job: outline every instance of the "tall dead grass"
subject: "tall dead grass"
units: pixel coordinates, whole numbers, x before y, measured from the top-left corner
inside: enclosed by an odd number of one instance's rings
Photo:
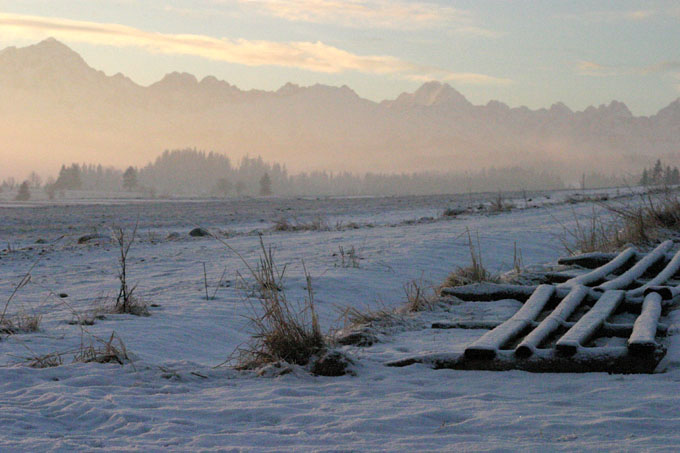
[[[567,226],[562,223],[562,232],[559,237],[565,250],[570,254],[585,253],[597,251],[615,251],[628,244],[641,245],[650,244],[669,233],[678,233],[680,229],[680,201],[677,192],[668,189],[660,192],[643,194],[638,198],[630,199],[624,202],[612,203],[598,203],[599,209],[594,206],[588,215],[579,217],[573,210],[574,222],[572,226]]]
[[[307,294],[302,302],[293,302],[287,298],[282,282],[285,266],[280,272],[275,263],[273,249],[266,246],[260,236],[261,253],[258,264],[255,268],[247,265],[260,293],[256,303],[252,305],[252,314],[248,317],[252,330],[250,342],[236,350],[236,369],[255,369],[267,364],[281,361],[298,365],[307,365],[313,357],[321,354],[328,347],[326,339],[322,332],[315,309],[312,279],[303,263]]]

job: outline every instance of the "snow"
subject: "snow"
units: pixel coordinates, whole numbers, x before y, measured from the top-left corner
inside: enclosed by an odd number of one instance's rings
[[[12,245],[0,254],[0,300],[4,301],[40,255],[29,284],[18,292],[8,309],[11,314],[21,310],[43,314],[40,333],[9,335],[0,342],[0,451],[46,451],[138,450],[151,451],[433,451],[672,450],[680,441],[678,311],[669,314],[669,351],[660,368],[665,372],[652,375],[564,374],[439,370],[421,364],[397,369],[384,364],[419,354],[459,354],[488,329],[430,329],[431,322],[458,320],[503,322],[522,306],[518,301],[466,302],[415,318],[403,315],[410,328],[393,328],[371,347],[342,346],[355,360],[355,376],[315,377],[295,366],[289,374],[263,376],[217,366],[247,339],[249,306],[236,274],[245,268],[236,256],[213,238],[190,238],[188,232],[198,224],[214,230],[238,232],[225,240],[251,263],[256,262],[259,241],[253,229],[264,231],[264,242],[273,246],[277,263],[288,266],[284,285],[289,299],[301,300],[305,293],[301,258],[312,276],[316,305],[324,330],[342,327],[338,307],[396,307],[404,302],[403,284],[415,278],[437,285],[457,266],[470,263],[465,228],[479,235],[484,264],[493,272],[511,269],[515,242],[527,267],[554,262],[563,252],[555,235],[577,215],[592,212],[592,204],[552,204],[495,215],[475,213],[435,221],[409,222],[466,201],[455,197],[394,197],[386,199],[194,201],[153,201],[46,204],[3,204],[0,243]],[[29,355],[77,349],[81,342],[81,327],[68,324],[75,311],[88,311],[99,296],[116,294],[116,250],[109,241],[77,244],[78,237],[96,230],[103,234],[115,222],[130,229],[139,215],[140,239],[130,251],[130,277],[142,297],[153,305],[150,317],[111,315],[84,330],[105,339],[115,330],[134,359],[129,365],[69,363],[54,368],[31,369],[23,361]],[[362,227],[337,231],[271,232],[270,227],[283,211],[304,220],[323,215],[330,223],[356,221]],[[202,263],[206,264],[211,295],[225,267],[227,284],[218,290],[216,300],[205,300]],[[337,247],[356,247],[360,267],[341,267]],[[49,296],[49,291],[69,295],[63,299]],[[165,239],[170,232],[180,233],[175,239]]]

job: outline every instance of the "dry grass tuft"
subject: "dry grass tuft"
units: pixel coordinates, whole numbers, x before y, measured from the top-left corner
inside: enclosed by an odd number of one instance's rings
[[[389,322],[396,320],[398,317],[394,310],[383,307],[376,309],[365,308],[364,310],[354,307],[346,307],[341,310],[341,316],[344,321],[344,324],[346,328]]]
[[[73,362],[88,363],[94,362],[99,363],[117,363],[122,365],[129,360],[126,348],[123,342],[117,334],[113,332],[107,341],[97,338],[90,340],[89,345],[81,344],[81,349],[74,355]]]
[[[136,316],[150,316],[149,306],[144,300],[136,296],[129,299],[126,304],[115,303],[109,308],[108,313],[115,314],[128,314]],[[96,320],[100,314],[96,314],[94,316]]]
[[[259,237],[261,252],[258,263],[255,268],[249,268],[256,284],[256,289],[261,299],[270,298],[272,293],[278,293],[283,291],[284,287],[283,282],[287,265],[285,265],[279,270],[274,258],[274,252],[271,246],[265,246],[262,236]]]
[[[339,250],[337,254],[333,254],[340,257],[340,267],[345,268],[359,268],[360,264],[359,260],[361,259],[356,251],[355,247],[353,246],[346,250],[343,246],[339,246]]]
[[[42,316],[38,314],[30,314],[22,312],[12,316],[5,316],[0,323],[0,334],[11,335],[15,334],[32,333],[40,331],[40,325],[42,318]]]
[[[331,228],[327,220],[320,216],[316,216],[310,222],[300,222],[296,220],[292,221],[283,217],[276,220],[273,227],[273,231],[330,231]]]
[[[489,211],[493,213],[498,213],[510,211],[514,208],[513,204],[505,200],[502,193],[499,191],[497,195],[491,202],[489,207]]]
[[[521,250],[517,247],[517,243],[515,240],[513,247],[513,272],[517,275],[521,274],[524,268],[522,255]]]
[[[464,267],[459,267],[447,277],[442,287],[449,287],[462,286],[474,283],[485,282],[495,282],[499,281],[498,277],[493,275],[484,267],[481,252],[481,246],[478,234],[477,237],[477,245],[474,244],[469,230],[467,230],[468,244],[471,260],[471,265]]]
[[[407,311],[412,312],[432,311],[435,307],[437,302],[436,292],[433,290],[428,291],[424,287],[422,279],[418,280],[412,280],[404,285],[404,290],[407,299],[406,306]]]
[[[249,317],[253,331],[251,343],[237,350],[236,369],[254,369],[280,361],[298,365],[307,365],[312,358],[327,349],[326,339],[322,333],[315,310],[311,276],[304,269],[307,286],[307,296],[302,303],[292,303],[287,299],[280,282],[283,276],[283,271],[277,272],[271,247],[267,248],[260,238],[262,253],[257,269],[250,269],[260,291],[258,305],[253,307],[254,314]]]
[[[113,331],[111,335],[107,341],[94,336],[90,337],[89,344],[82,341],[80,347],[76,350],[61,352],[53,352],[42,355],[38,355],[34,353],[30,349],[31,355],[26,362],[27,366],[34,368],[46,368],[60,366],[64,364],[64,357],[68,355],[73,354],[71,363],[116,363],[123,365],[130,360],[127,350],[121,338]]]
[[[36,356],[30,359],[27,365],[32,368],[48,368],[60,366],[63,364],[63,359],[61,353],[51,353],[40,356]]]

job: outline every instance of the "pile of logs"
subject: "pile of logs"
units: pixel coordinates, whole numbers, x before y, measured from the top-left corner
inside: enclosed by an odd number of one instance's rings
[[[562,259],[558,262],[568,268],[558,272],[546,273],[541,284],[531,286],[484,283],[442,289],[442,294],[468,301],[495,301],[505,299],[515,299],[523,302],[522,307],[509,319],[498,325],[469,322],[441,322],[433,324],[433,328],[471,328],[492,329],[467,346],[462,354],[433,354],[405,359],[390,363],[391,366],[403,366],[415,363],[426,363],[436,368],[497,370],[516,369],[537,372],[579,372],[602,371],[613,373],[653,373],[666,351],[661,341],[668,328],[661,321],[667,307],[674,303],[680,294],[680,281],[674,280],[680,273],[680,252],[670,254],[674,242],[666,240],[649,253],[640,253],[631,247],[616,255],[590,254]],[[595,346],[595,340],[602,337],[621,337],[626,339],[625,346]],[[612,316],[628,312],[636,317],[633,324],[610,323]]]

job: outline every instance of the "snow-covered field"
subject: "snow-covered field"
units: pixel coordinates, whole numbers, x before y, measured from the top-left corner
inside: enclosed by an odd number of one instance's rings
[[[312,277],[316,304],[324,330],[342,327],[341,307],[397,307],[404,302],[403,284],[416,278],[438,285],[456,266],[469,264],[466,228],[479,236],[485,265],[493,272],[512,268],[515,243],[526,266],[553,262],[564,253],[557,234],[578,215],[590,212],[594,205],[562,203],[574,193],[562,192],[547,195],[531,194],[530,208],[497,214],[469,213],[453,218],[438,218],[445,208],[483,203],[483,196],[205,201],[102,201],[94,203],[3,203],[0,207],[0,300],[3,304],[32,264],[31,281],[15,295],[7,312],[42,313],[40,332],[6,337],[0,343],[0,451],[79,450],[214,451],[495,451],[608,450],[621,451],[676,450],[680,440],[680,353],[675,335],[670,337],[669,353],[662,364],[664,372],[653,375],[561,374],[435,370],[419,365],[403,368],[386,367],[383,363],[418,353],[457,351],[485,332],[480,330],[404,330],[369,348],[344,347],[356,359],[355,376],[313,377],[302,369],[275,378],[216,366],[248,339],[249,304],[236,276],[245,267],[232,252],[212,238],[187,235],[198,224],[225,235],[227,243],[252,263],[257,261],[260,230],[280,266],[287,265],[285,289],[289,299],[303,299],[305,292],[302,259]],[[117,294],[117,248],[106,240],[78,244],[76,239],[91,232],[106,233],[113,224],[129,228],[139,219],[139,239],[131,248],[129,277],[141,297],[153,306],[149,317],[110,315],[83,329],[70,323],[74,313],[90,310],[98,298]],[[115,330],[134,361],[125,365],[71,363],[67,354],[62,366],[40,369],[26,367],[27,357],[75,349],[92,334],[106,339]],[[448,316],[506,319],[518,308],[514,303],[485,304],[464,303]],[[274,232],[270,227],[281,217],[306,222],[320,217],[331,227],[329,231]],[[337,251],[355,247],[360,267],[342,267]],[[203,262],[206,266],[210,295],[226,268],[226,282],[213,301],[205,298]],[[677,331],[680,317],[673,315],[672,331]],[[512,203],[523,208],[527,200],[516,198]],[[335,228],[354,222],[358,228]],[[49,294],[67,293],[63,299]]]

